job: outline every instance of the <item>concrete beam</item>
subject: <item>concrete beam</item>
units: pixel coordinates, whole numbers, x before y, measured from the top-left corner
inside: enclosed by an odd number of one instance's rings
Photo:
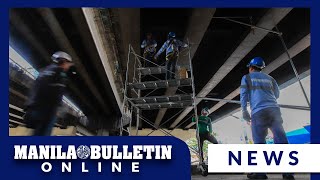
[[[78,125],[76,127],[77,131],[81,133],[82,134],[86,135],[87,136],[94,136],[96,135],[92,133],[83,127]]]
[[[159,127],[162,120],[167,110],[167,108],[163,108],[159,110],[156,118],[154,126],[158,128]],[[171,88],[167,88],[167,89],[164,96],[170,96],[175,94],[178,88],[174,87],[169,87]]]
[[[121,49],[123,59],[122,60],[122,64],[126,70],[127,68],[127,58],[130,43],[136,53],[140,53],[140,9],[138,8],[118,8],[116,9],[112,9],[112,12],[117,16],[119,23],[119,28],[121,40],[122,50]],[[132,82],[132,75],[133,71],[129,71],[129,82]],[[133,67],[133,60],[132,63],[128,65],[130,66],[128,67]],[[132,69],[134,68],[128,68],[130,69],[128,70]]]
[[[189,21],[187,30],[184,38],[184,42],[185,42],[189,41],[191,49],[190,48],[191,59],[192,59],[198,48],[204,35],[205,34],[208,27],[209,26],[213,16],[217,9],[213,8],[197,8],[193,10],[193,11]],[[178,65],[181,66],[188,68],[189,64],[189,57],[187,56],[181,56],[178,61]]]
[[[18,32],[23,36],[40,55],[42,59],[46,61],[47,64],[51,63],[51,61],[49,57],[51,57],[51,55],[44,47],[40,42],[38,38],[36,37],[32,31],[24,22],[18,14],[14,10],[10,10],[10,22],[11,22],[13,26],[17,27]],[[78,89],[72,81],[69,85],[70,88],[75,95],[80,98],[80,99],[86,106],[90,108],[91,111],[94,111],[93,105],[89,102],[87,98],[80,92],[79,87]],[[22,94],[10,88],[10,92],[14,93],[19,96],[26,100],[27,100],[28,97],[23,95],[19,95]],[[12,50],[15,51],[13,48],[9,48],[9,57],[14,60],[15,60],[16,56],[11,56],[18,52],[13,53]],[[25,84],[27,88],[32,88],[27,84]]]
[[[114,68],[112,66],[114,58],[113,53],[113,51],[108,44],[104,32],[103,22],[98,18],[96,18],[100,16],[98,16],[93,8],[82,8],[82,10],[86,19],[88,25],[96,47],[98,52],[106,74],[107,76],[117,103],[120,110],[122,113],[122,100],[120,96],[121,93],[119,89],[117,88],[115,80]]]
[[[292,59],[294,57],[310,46],[310,34],[309,34],[304,37],[298,42],[288,50],[289,53]],[[264,73],[269,74],[285,63],[289,61],[289,60],[286,53],[284,53],[274,60],[268,65],[263,69],[263,71]],[[231,100],[236,97],[240,94],[240,87],[239,87],[236,89],[224,98],[225,99]],[[221,107],[226,104],[226,102],[220,101],[210,109],[210,114],[214,112]],[[194,124],[193,122],[186,126],[186,129],[191,128],[195,123]]]
[[[44,47],[39,41],[38,39],[30,29],[24,22],[22,19],[15,10],[10,10],[10,16],[9,14],[10,23],[17,28],[16,28],[19,33],[23,35],[23,36],[32,46],[40,55],[42,59],[43,59],[48,63],[50,63],[50,58],[47,58],[51,56]]]
[[[236,49],[230,56],[226,61],[218,70],[209,81],[197,95],[199,97],[204,97],[212,91],[214,87],[216,87],[229,72],[249,53],[268,33],[267,31],[258,30],[253,33],[249,33]],[[273,29],[293,8],[272,8],[263,16],[257,24],[258,27],[262,27],[268,29]],[[174,128],[193,108],[188,108],[182,112],[180,116],[171,124],[170,128]],[[194,100],[197,105],[201,100],[197,99],[199,100]]]
[[[103,100],[103,98],[90,78],[89,75],[77,54],[73,48],[69,40],[63,30],[59,22],[50,8],[39,8],[38,11],[52,32],[54,37],[62,50],[68,52],[72,57],[76,67],[79,72],[80,76],[84,79],[86,86],[88,87],[104,110],[107,114],[111,114],[110,109]]]
[[[184,42],[190,41],[191,50],[190,55],[191,53],[191,59],[193,59],[194,55],[197,50],[200,43],[209,25],[216,10],[215,8],[198,8],[193,10],[192,16],[191,16],[186,34],[184,38]],[[165,107],[164,109],[160,109],[157,115],[155,122],[155,126],[158,128],[167,110]],[[178,67],[179,66],[187,68],[189,67],[189,57],[187,56],[180,56],[178,63]],[[168,88],[165,93],[165,96],[170,96],[175,94],[177,90],[177,88]]]
[[[112,14],[113,18],[112,18],[117,27],[116,29],[119,37],[119,52],[121,59],[121,65],[123,70],[126,70],[122,73],[126,73],[127,70],[128,72],[128,82],[133,82],[133,79],[134,71],[137,67],[137,63],[135,68],[135,64],[133,60],[133,55],[130,56],[131,58],[130,62],[127,67],[128,54],[129,48],[129,43],[133,48],[134,50],[138,55],[140,52],[140,9],[138,8],[111,8],[113,9],[109,9]],[[128,91],[129,96],[133,97],[137,97],[135,93],[132,91]],[[143,122],[140,118],[139,121],[139,127],[142,127]]]

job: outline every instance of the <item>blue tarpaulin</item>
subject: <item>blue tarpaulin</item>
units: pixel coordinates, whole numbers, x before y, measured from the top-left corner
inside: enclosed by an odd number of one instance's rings
[[[289,133],[286,133],[288,140],[290,144],[309,144],[310,142],[310,125],[308,126],[306,126],[303,128],[288,132]]]

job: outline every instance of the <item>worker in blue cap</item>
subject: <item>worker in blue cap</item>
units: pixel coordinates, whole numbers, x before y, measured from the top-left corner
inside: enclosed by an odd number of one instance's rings
[[[159,51],[158,51],[154,57],[154,59],[157,59],[159,55],[165,51],[166,49],[166,70],[167,68],[166,75],[166,79],[174,79],[175,77],[175,71],[177,60],[179,56],[179,52],[181,48],[185,48],[189,46],[188,45],[179,40],[176,39],[176,35],[174,32],[170,32],[168,35],[168,39],[167,40],[162,46]]]
[[[243,76],[241,81],[240,94],[240,98],[242,110],[242,115],[244,120],[251,122],[251,126],[253,139],[255,144],[266,144],[266,137],[268,133],[268,128],[272,131],[274,138],[274,144],[289,144],[283,126],[283,121],[280,110],[277,100],[280,94],[278,85],[274,78],[260,71],[265,68],[265,64],[264,60],[260,57],[254,57],[247,66],[249,69],[249,74]],[[250,179],[269,179],[265,173],[251,173],[246,176]],[[294,179],[293,174],[283,173],[283,179]],[[251,110],[251,116],[247,109],[247,103],[249,102]]]
[[[214,144],[218,144],[218,142],[214,136],[213,137],[212,124],[211,118],[207,115],[209,115],[209,109],[205,107],[201,110],[201,114],[198,118],[198,129],[200,141],[199,153],[203,161],[203,144],[205,140],[206,140]],[[196,122],[196,120],[194,116],[192,119],[192,122]]]

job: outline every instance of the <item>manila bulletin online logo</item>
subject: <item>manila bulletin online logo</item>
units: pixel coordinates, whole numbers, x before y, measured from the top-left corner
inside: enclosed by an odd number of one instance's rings
[[[133,145],[129,147],[128,145],[123,145],[119,147],[118,145],[80,145],[76,147],[75,145],[69,145],[63,148],[63,145],[14,145],[14,160],[43,160],[40,168],[44,172],[48,173],[52,171],[53,168],[60,168],[62,173],[71,172],[75,170],[79,171],[79,168],[73,168],[72,163],[81,163],[81,167],[80,172],[87,173],[94,171],[101,172],[105,169],[102,168],[104,163],[108,163],[111,164],[111,172],[116,173],[116,172],[121,173],[123,169],[121,160],[131,161],[131,167],[126,167],[126,169],[130,168],[132,173],[139,173],[140,162],[145,159],[150,160],[171,160],[172,154],[172,145]],[[59,167],[53,167],[57,164],[52,162],[52,160],[61,160]],[[88,168],[86,163],[96,164],[94,169]],[[99,161],[89,162],[89,160],[97,160]],[[70,161],[72,160],[78,160],[76,161]]]

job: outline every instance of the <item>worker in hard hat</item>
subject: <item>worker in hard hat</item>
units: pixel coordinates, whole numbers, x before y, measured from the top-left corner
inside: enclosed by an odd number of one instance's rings
[[[254,143],[257,144],[266,144],[266,137],[268,133],[268,128],[272,131],[274,138],[274,144],[288,144],[286,134],[282,125],[283,121],[280,110],[277,100],[279,97],[279,88],[277,83],[274,78],[260,71],[266,66],[264,60],[260,57],[256,57],[251,60],[247,66],[249,69],[249,74],[243,76],[241,82],[240,97],[242,112],[243,119],[251,123],[252,134]],[[252,173],[247,175],[249,179],[268,179],[267,175],[264,173]],[[293,174],[283,174],[283,179],[294,179]],[[247,109],[247,103],[249,102],[251,111],[251,116]]]
[[[34,129],[33,136],[48,136],[50,135],[56,121],[56,114],[58,108],[62,102],[63,95],[65,91],[67,83],[67,72],[73,65],[71,56],[64,52],[60,51],[53,54],[51,58],[52,59],[52,63],[39,73],[39,75],[35,81],[33,88],[31,88],[30,92],[30,96],[26,104],[26,108],[25,109],[26,113],[24,117],[28,128]]]
[[[157,43],[153,38],[152,33],[147,33],[146,39],[142,41],[141,48],[144,49],[143,57],[148,60],[144,60],[144,67],[148,67],[153,63],[149,63],[154,59],[154,56],[156,52]]]
[[[156,54],[154,58],[157,59],[159,55],[165,51],[166,51],[166,79],[174,79],[175,77],[175,72],[177,60],[179,56],[179,52],[181,48],[185,48],[189,46],[188,45],[179,40],[176,39],[176,35],[174,32],[170,32],[168,35],[167,41],[163,44],[161,48]]]
[[[198,129],[200,141],[200,145],[199,150],[200,156],[202,159],[202,160],[204,159],[203,152],[203,144],[205,140],[206,140],[214,144],[218,144],[218,142],[214,136],[213,137],[212,124],[211,118],[207,115],[209,115],[209,110],[208,108],[204,108],[201,110],[201,114],[198,118]],[[192,122],[196,122],[196,120],[194,116],[192,119]]]

